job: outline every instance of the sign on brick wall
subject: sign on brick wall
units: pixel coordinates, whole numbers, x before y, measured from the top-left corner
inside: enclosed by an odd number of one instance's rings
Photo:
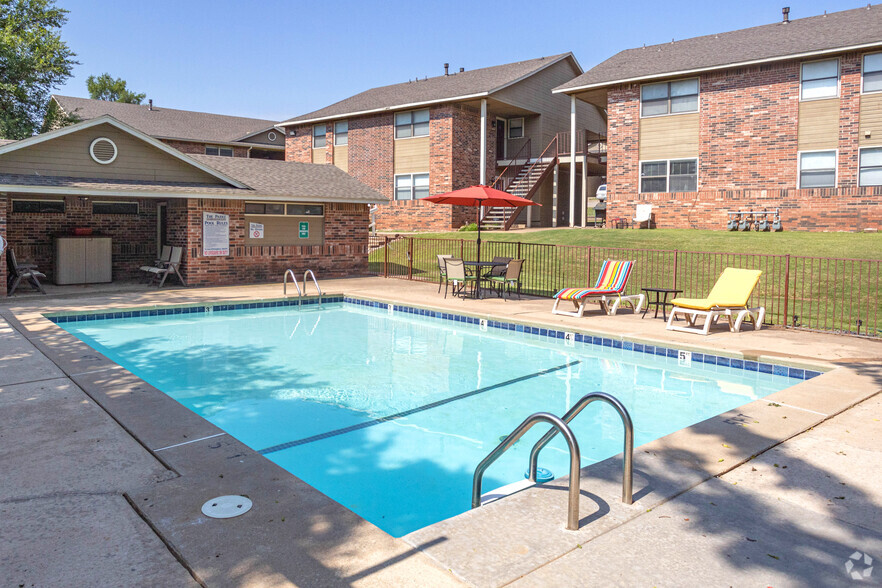
[[[203,256],[229,256],[229,215],[219,213],[207,212],[203,212]]]
[[[253,239],[260,239],[264,238],[264,225],[261,223],[249,222],[249,236]]]

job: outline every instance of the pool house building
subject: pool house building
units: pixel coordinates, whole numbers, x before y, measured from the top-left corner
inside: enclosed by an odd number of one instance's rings
[[[138,279],[141,265],[152,265],[165,245],[182,248],[181,275],[189,285],[241,284],[280,279],[288,267],[302,273],[308,267],[324,277],[345,276],[367,271],[368,205],[382,200],[382,196],[336,167],[252,158],[184,153],[110,116],[104,115],[29,138],[0,144],[0,230],[19,259],[35,265],[53,282],[64,272],[79,276],[69,283],[88,283]],[[62,238],[85,240],[75,256],[58,254]],[[6,294],[7,263],[0,263],[0,294]],[[68,264],[83,266],[71,270]]]

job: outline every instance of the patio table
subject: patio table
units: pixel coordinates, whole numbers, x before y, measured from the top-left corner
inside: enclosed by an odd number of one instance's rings
[[[476,282],[476,298],[481,300],[481,283],[482,279],[481,272],[482,268],[491,268],[501,266],[507,266],[507,262],[481,261],[464,261],[464,266],[475,268]]]

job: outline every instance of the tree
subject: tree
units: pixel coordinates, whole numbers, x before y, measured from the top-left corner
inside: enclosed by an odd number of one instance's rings
[[[72,76],[72,66],[79,64],[73,59],[75,55],[61,38],[60,27],[66,23],[68,11],[56,7],[53,0],[0,0],[0,137],[15,139],[27,138],[39,130],[43,124],[51,91]]]
[[[86,83],[90,98],[94,99],[135,104],[140,104],[147,94],[143,93],[134,93],[126,88],[126,81],[120,78],[115,79],[107,73],[98,76],[90,75],[87,79]]]

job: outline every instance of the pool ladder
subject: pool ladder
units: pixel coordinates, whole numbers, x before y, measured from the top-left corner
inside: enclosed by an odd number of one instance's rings
[[[539,452],[559,433],[563,435],[569,448],[570,460],[567,524],[567,530],[578,530],[581,459],[578,442],[568,424],[586,407],[594,401],[601,401],[610,404],[618,413],[622,420],[624,428],[623,478],[622,503],[632,504],[633,470],[633,423],[627,410],[621,402],[611,395],[601,392],[592,392],[582,397],[562,418],[546,412],[535,413],[526,419],[477,465],[473,478],[471,509],[481,506],[481,489],[483,474],[495,461],[531,428],[540,421],[551,425],[552,429],[547,433],[533,446],[529,458],[529,480],[535,484],[537,477]]]
[[[287,269],[283,278],[283,295],[287,297],[287,284],[289,274],[298,293],[299,302],[302,306],[302,298],[306,293],[308,278],[311,276],[319,297],[319,308],[321,308],[323,295],[315,274],[312,269],[307,269],[304,274],[303,281],[303,289],[301,290],[300,286],[292,269]]]

